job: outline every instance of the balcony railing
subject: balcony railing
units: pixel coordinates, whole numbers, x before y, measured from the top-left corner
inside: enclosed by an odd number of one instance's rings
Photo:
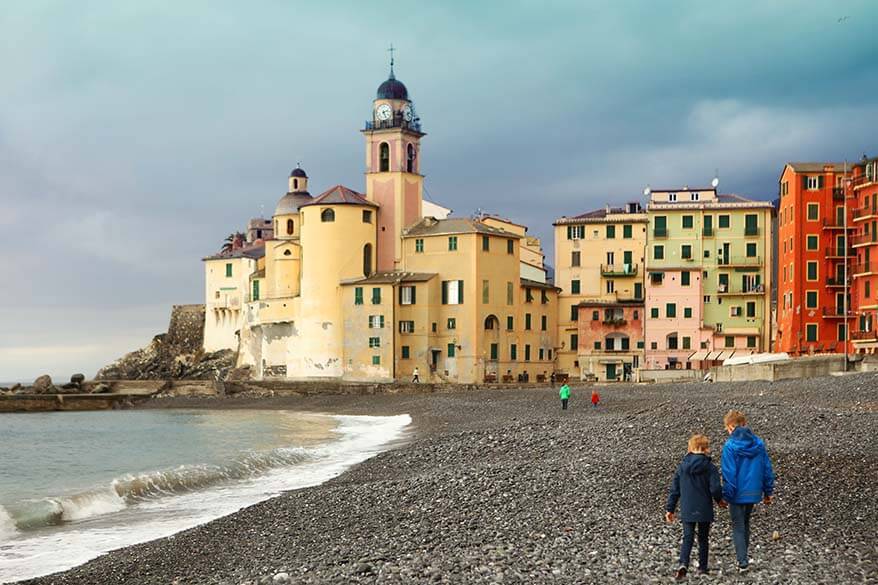
[[[845,189],[842,187],[833,187],[832,190],[832,198],[835,200],[844,200],[845,196]]]
[[[867,218],[872,217],[878,216],[878,206],[870,206],[872,205],[854,209],[852,212],[852,216],[854,221],[862,220]]]
[[[610,318],[608,319],[605,317],[602,322],[604,325],[611,326],[621,326],[626,324],[627,320],[624,318]]]
[[[874,244],[878,244],[878,233],[874,233],[868,234],[860,234],[856,235],[851,238],[851,243],[852,247],[859,247],[866,246]]]
[[[758,226],[745,226],[745,236],[758,236],[759,234],[759,230]]]
[[[843,277],[833,276],[827,276],[826,279],[826,285],[829,287],[841,287],[845,286],[845,280]]]
[[[760,295],[765,293],[765,286],[761,284],[749,287],[732,287],[728,285],[719,284],[717,290],[717,295]]]
[[[845,318],[844,307],[823,307],[822,311],[823,317],[841,318]],[[848,307],[847,316],[848,318],[852,318],[854,314],[850,307]]]
[[[405,119],[403,113],[395,112],[391,118],[386,120],[371,120],[365,122],[365,130],[369,131],[371,130],[394,129],[394,128],[409,129],[421,133],[421,127],[420,120],[416,118],[410,121]]]
[[[705,237],[713,237],[714,235],[714,229],[711,227],[706,226],[702,228],[702,235]]]
[[[852,178],[851,182],[854,187],[860,187],[871,183],[874,181],[874,177],[865,175],[867,174],[862,174]]]
[[[828,258],[840,258],[851,257],[855,256],[853,249],[848,249],[846,252],[844,248],[833,247],[825,248],[825,256]]]
[[[668,232],[667,228],[654,228],[653,231],[653,236],[656,238],[667,238],[668,236]]]
[[[757,266],[762,265],[762,258],[757,256],[731,256],[728,258],[718,258],[717,262],[719,265],[730,266]]]
[[[629,264],[623,263],[621,264],[613,264],[601,265],[601,273],[605,276],[635,276],[638,272],[638,264]]]
[[[857,341],[878,341],[878,332],[874,331],[853,331],[849,334],[851,339]]]
[[[860,275],[874,272],[877,266],[874,263],[869,262],[863,263],[855,264],[851,269],[852,276],[856,277]]]
[[[833,219],[823,219],[822,224],[824,229],[854,229],[854,227],[850,225],[845,226],[843,219],[840,221],[838,217]]]

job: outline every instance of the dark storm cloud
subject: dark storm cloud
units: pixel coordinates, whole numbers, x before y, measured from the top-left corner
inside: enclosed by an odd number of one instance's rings
[[[643,187],[704,184],[719,169],[722,190],[764,199],[773,198],[780,169],[786,160],[842,160],[875,149],[874,128],[878,116],[873,7],[870,2],[601,3],[559,2],[434,3],[188,2],[32,2],[6,3],[0,15],[0,52],[4,65],[0,96],[0,268],[6,279],[0,298],[0,381],[82,369],[88,373],[164,328],[169,304],[201,301],[202,257],[215,251],[225,235],[260,213],[270,214],[296,161],[301,160],[316,192],[337,183],[363,189],[362,127],[376,87],[387,74],[386,45],[398,46],[397,75],[407,84],[427,131],[423,156],[429,196],[465,215],[479,207],[529,224],[551,255],[551,220],[612,202],[639,198]]]

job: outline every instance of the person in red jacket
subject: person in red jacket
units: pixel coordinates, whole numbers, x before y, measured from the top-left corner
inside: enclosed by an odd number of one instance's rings
[[[600,398],[597,389],[593,389],[591,397],[592,406],[597,408]]]

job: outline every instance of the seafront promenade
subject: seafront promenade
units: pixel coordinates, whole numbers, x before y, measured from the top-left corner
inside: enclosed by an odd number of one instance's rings
[[[210,399],[186,398],[151,401],[145,407],[293,409],[348,414],[412,414],[415,427],[404,442],[320,486],[292,492],[175,536],[113,552],[67,573],[28,581],[29,585],[117,584],[392,583],[668,583],[679,544],[680,526],[663,524],[663,508],[669,482],[691,432],[706,432],[717,456],[725,438],[721,416],[732,407],[746,411],[754,431],[766,440],[778,476],[775,504],[758,507],[753,519],[752,572],[742,578],[736,573],[727,512],[719,511],[712,538],[711,581],[718,583],[878,583],[878,508],[874,471],[878,465],[878,376],[871,373],[788,381],[604,387],[600,407],[592,410],[584,393],[574,392],[570,410],[562,413],[554,390],[514,390],[422,395],[326,396]]]

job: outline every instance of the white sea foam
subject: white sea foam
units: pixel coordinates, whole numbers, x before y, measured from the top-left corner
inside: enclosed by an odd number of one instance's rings
[[[14,521],[3,506],[0,506],[0,543],[4,542],[13,538],[18,532]]]
[[[0,583],[44,575],[77,566],[110,550],[170,535],[228,514],[286,491],[320,484],[387,448],[402,436],[411,419],[407,414],[393,417],[337,416],[339,440],[307,449],[297,447],[277,449],[264,453],[249,453],[223,466],[182,466],[168,471],[139,474],[118,479],[109,487],[66,497],[34,502],[32,516],[47,515],[57,521],[45,523],[35,522],[33,527],[61,522],[60,526],[34,532],[18,531],[14,539],[0,546]],[[4,511],[0,506],[0,543],[3,543]]]

